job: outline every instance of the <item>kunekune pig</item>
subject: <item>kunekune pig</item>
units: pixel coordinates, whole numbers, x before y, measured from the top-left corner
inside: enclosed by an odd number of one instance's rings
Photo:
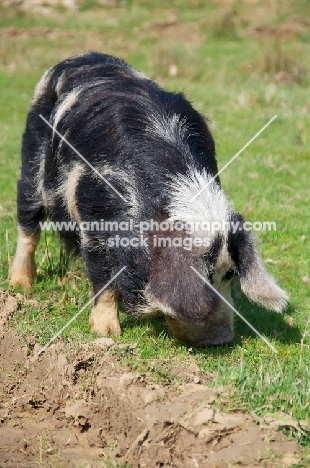
[[[206,119],[195,110],[183,94],[168,92],[120,59],[108,55],[92,52],[67,59],[48,70],[37,85],[28,115],[22,145],[21,175],[18,184],[18,241],[16,254],[10,272],[10,284],[30,287],[36,273],[34,255],[45,220],[54,222],[67,247],[78,249],[84,258],[95,298],[90,318],[91,329],[101,335],[120,334],[118,299],[122,301],[127,312],[134,314],[162,314],[172,334],[184,341],[196,346],[227,343],[233,339],[233,312],[221,296],[232,304],[231,289],[233,281],[239,276],[242,290],[249,299],[279,313],[286,305],[288,296],[265,270],[251,233],[244,228],[245,219],[232,209],[220,185],[214,143]],[[121,273],[100,293],[101,289],[124,267]],[[105,229],[94,229],[98,224]],[[106,223],[114,230],[106,229]]]

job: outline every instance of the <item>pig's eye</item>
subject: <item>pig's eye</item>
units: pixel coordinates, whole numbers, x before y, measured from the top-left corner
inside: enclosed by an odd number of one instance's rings
[[[237,275],[237,274],[236,270],[230,269],[232,270],[228,270],[221,280],[226,282],[228,281],[233,277]]]

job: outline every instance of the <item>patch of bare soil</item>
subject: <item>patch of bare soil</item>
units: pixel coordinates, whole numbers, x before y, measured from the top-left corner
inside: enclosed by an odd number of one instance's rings
[[[118,346],[112,339],[99,339],[90,344],[71,344],[60,342],[51,346],[45,353],[38,356],[40,345],[26,342],[7,323],[15,308],[22,306],[22,300],[1,291],[0,297],[0,314],[2,322],[0,328],[0,467],[10,468],[39,466],[92,468],[108,466],[124,466],[126,462],[132,467],[180,467],[184,468],[213,467],[221,468],[237,466],[248,467],[287,467],[299,461],[299,451],[297,442],[287,440],[283,433],[266,424],[259,424],[251,417],[243,413],[224,414],[213,409],[213,403],[221,397],[221,393],[202,384],[196,368],[190,380],[183,368],[184,384],[178,386],[152,384],[148,376],[130,372],[120,364],[119,357],[112,349]]]

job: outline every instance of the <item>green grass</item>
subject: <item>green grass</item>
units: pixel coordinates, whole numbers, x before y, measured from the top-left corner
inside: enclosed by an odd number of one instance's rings
[[[3,32],[0,53],[0,240],[0,284],[7,289],[8,268],[14,254],[16,239],[16,181],[18,177],[20,144],[28,106],[36,83],[47,67],[70,55],[92,49],[120,56],[170,90],[183,90],[197,109],[209,117],[216,142],[220,168],[276,113],[278,118],[221,174],[222,184],[233,206],[251,221],[277,221],[277,231],[257,233],[263,258],[273,260],[266,266],[291,297],[290,306],[283,315],[267,312],[250,303],[240,295],[239,285],[235,287],[236,307],[279,351],[275,355],[240,319],[236,317],[236,339],[232,344],[221,347],[209,347],[203,350],[189,349],[168,335],[163,321],[138,322],[123,314],[121,343],[137,343],[134,356],[123,350],[116,350],[133,369],[150,370],[155,379],[167,382],[174,381],[173,367],[178,360],[184,362],[193,357],[213,386],[224,386],[229,395],[220,404],[228,410],[243,409],[261,415],[282,410],[297,419],[309,419],[310,369],[310,324],[306,330],[310,307],[310,286],[301,280],[310,276],[309,256],[310,238],[309,230],[310,106],[309,98],[310,66],[307,60],[310,53],[310,35],[307,29],[279,39],[279,45],[252,33],[259,19],[252,26],[246,5],[239,1],[233,15],[233,23],[227,23],[227,11],[222,6],[205,6],[205,2],[192,1],[190,9],[185,1],[172,1],[169,8],[158,8],[158,2],[136,0],[128,7],[93,8],[96,2],[89,2],[78,12],[53,12],[45,16],[29,14],[13,9],[0,11],[0,27]],[[37,305],[29,304],[14,316],[13,325],[26,337],[32,335],[43,345],[89,300],[89,283],[81,260],[72,261],[69,269],[64,268],[57,237],[44,234],[37,252],[38,277],[34,287],[26,296],[39,301]],[[310,2],[285,2],[280,13],[269,14],[269,27],[276,27],[306,13]],[[84,311],[62,335],[68,339],[94,339],[88,328],[88,311]],[[309,447],[309,438],[304,434],[294,432],[301,444]],[[177,76],[171,76],[168,69],[172,64],[177,66]],[[285,57],[280,67],[279,53]]]

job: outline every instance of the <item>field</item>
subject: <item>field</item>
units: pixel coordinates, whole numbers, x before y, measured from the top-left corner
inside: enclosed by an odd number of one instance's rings
[[[81,3],[79,9],[0,7],[0,336],[0,467],[89,467],[234,467],[305,467],[310,465],[310,321],[310,267],[309,263],[310,175],[310,0],[264,2],[257,0],[224,1],[178,0],[167,2],[143,0],[97,2],[88,0]],[[221,174],[222,185],[232,205],[251,222],[274,221],[277,230],[255,232],[266,267],[290,296],[290,305],[283,314],[269,312],[247,301],[236,284],[234,291],[235,307],[277,349],[275,354],[239,317],[235,317],[236,339],[229,345],[202,349],[188,348],[169,335],[161,318],[139,323],[124,313],[121,318],[123,333],[121,338],[97,343],[88,326],[88,307],[38,359],[37,352],[89,299],[89,284],[81,259],[67,259],[54,235],[44,232],[37,253],[38,277],[31,291],[9,289],[7,279],[16,244],[16,182],[19,174],[21,138],[29,105],[36,83],[47,68],[67,57],[88,50],[95,50],[121,57],[169,90],[182,91],[199,111],[208,117],[216,143],[218,163],[221,169],[275,114],[275,119]]]

